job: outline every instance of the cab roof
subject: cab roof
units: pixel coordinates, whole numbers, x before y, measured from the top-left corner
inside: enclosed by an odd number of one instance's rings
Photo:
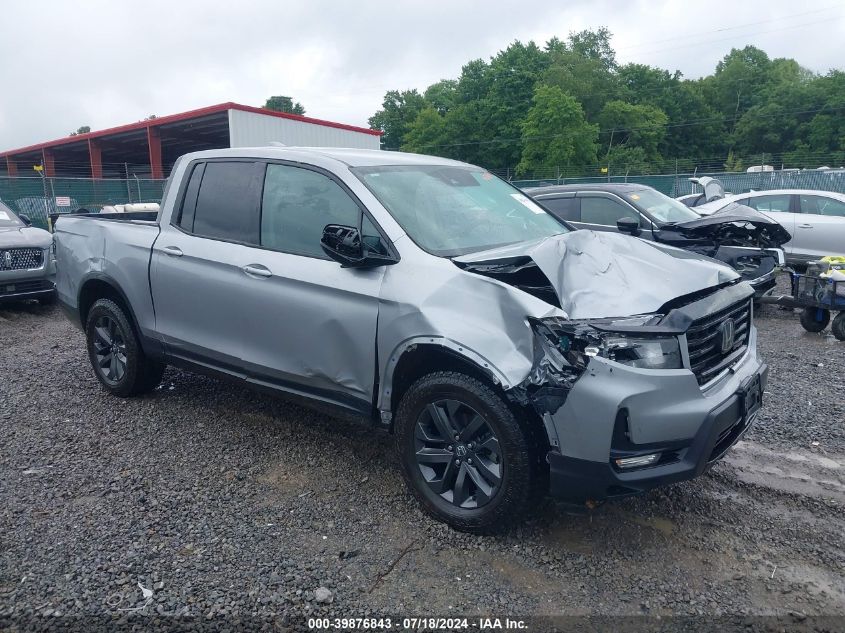
[[[629,193],[651,188],[646,185],[630,183],[592,183],[588,184],[552,185],[545,186],[529,187],[523,188],[524,192],[534,195],[556,193],[576,192],[583,191],[599,191],[615,193]]]
[[[312,158],[333,159],[350,167],[373,166],[433,165],[474,167],[466,163],[428,155],[380,150],[371,150],[350,148],[310,147],[267,146],[263,147],[232,148],[209,150],[188,154],[184,157],[189,160],[204,158],[217,158],[224,157],[277,159],[282,160],[305,160]]]

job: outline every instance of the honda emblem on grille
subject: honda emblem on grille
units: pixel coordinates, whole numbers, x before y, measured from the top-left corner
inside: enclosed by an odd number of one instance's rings
[[[735,331],[735,321],[732,319],[728,319],[723,322],[719,328],[721,335],[721,353],[728,353],[733,348]]]
[[[3,254],[3,262],[6,268],[11,268],[12,266],[12,255],[10,251],[5,251]]]

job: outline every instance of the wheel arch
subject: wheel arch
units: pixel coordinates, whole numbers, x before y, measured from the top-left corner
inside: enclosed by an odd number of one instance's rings
[[[145,353],[155,356],[160,356],[160,351],[153,341],[142,335],[137,318],[131,303],[117,281],[103,273],[95,272],[86,276],[81,283],[77,298],[77,310],[81,325],[84,330],[89,311],[96,301],[100,299],[110,299],[123,309]]]
[[[490,361],[470,348],[445,337],[432,337],[414,337],[401,342],[388,358],[381,382],[378,401],[378,408],[382,413],[382,418],[389,418],[396,409],[403,394],[412,383],[424,375],[433,371],[452,370],[467,374],[489,384],[502,394],[511,386],[506,376]]]

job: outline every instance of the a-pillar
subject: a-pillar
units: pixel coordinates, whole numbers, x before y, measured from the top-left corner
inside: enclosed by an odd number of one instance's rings
[[[151,177],[154,179],[163,179],[162,155],[161,146],[160,130],[155,127],[151,126],[147,128],[147,136],[149,152],[149,162],[151,170]]]
[[[93,139],[89,139],[88,142],[89,155],[91,171],[91,177],[95,179],[102,179],[103,175],[102,164],[102,153],[100,145],[98,141]]]
[[[51,178],[55,176],[55,160],[53,151],[46,148],[42,150],[42,155],[43,175],[48,178]]]

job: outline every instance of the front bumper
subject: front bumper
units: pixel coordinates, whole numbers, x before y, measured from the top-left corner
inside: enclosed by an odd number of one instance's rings
[[[748,354],[728,372],[706,388],[699,387],[691,373],[686,381],[680,371],[656,372],[651,376],[640,371],[630,371],[610,363],[599,365],[576,382],[565,403],[549,420],[558,437],[558,447],[546,454],[550,470],[550,491],[553,496],[573,501],[596,500],[639,493],[660,486],[691,479],[703,473],[738,441],[752,425],[757,414],[756,407],[748,405],[748,393],[762,394],[767,382],[768,367],[757,359],[753,339]],[[627,470],[617,468],[614,458],[660,453],[660,459],[655,465]]]
[[[754,297],[755,300],[759,299],[773,290],[777,284],[777,274],[778,270],[776,269],[756,279],[749,280],[749,284],[753,287],[755,292]]]
[[[40,267],[35,268],[6,270],[0,270],[0,302],[21,301],[31,299],[41,299],[54,296],[56,291],[54,281],[56,269],[55,261],[50,248],[44,249]]]

